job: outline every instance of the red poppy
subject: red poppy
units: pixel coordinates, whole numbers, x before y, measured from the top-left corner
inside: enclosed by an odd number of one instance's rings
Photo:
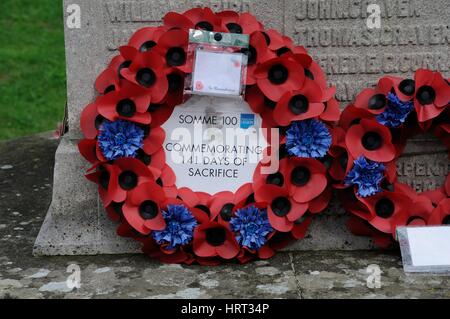
[[[162,27],[145,27],[138,30],[133,34],[128,43],[128,46],[132,47],[141,52],[146,52],[152,49],[158,44],[160,37],[166,33],[166,28]]]
[[[256,84],[255,71],[259,65],[267,61],[276,57],[276,54],[271,51],[268,47],[262,32],[255,32],[250,35],[249,44],[249,48],[242,49],[241,52],[247,55],[247,72],[246,85],[252,85]]]
[[[195,192],[188,188],[184,187],[177,190],[177,197],[183,201],[191,210],[191,212],[196,214],[197,220],[201,223],[206,223],[210,221],[211,213],[209,205],[211,199],[211,195],[203,192]]]
[[[175,264],[184,264],[191,265],[195,260],[192,254],[187,252],[181,247],[175,250],[168,251],[166,250],[158,244],[156,242],[151,236],[146,236],[141,242],[143,243],[142,250],[143,253],[151,258],[155,258],[159,260],[164,263]]]
[[[349,104],[349,105],[345,107],[341,114],[339,122],[339,127],[343,128],[346,132],[352,125],[359,124],[362,119],[374,118],[373,117],[373,115],[369,111],[365,109],[357,108],[352,104]]]
[[[388,103],[387,97],[385,96],[389,93],[389,89],[387,92],[385,87],[378,86],[374,88],[365,88],[362,92],[358,94],[353,105],[357,108],[363,109],[373,114],[378,114],[382,113],[385,109]]]
[[[241,206],[246,200],[253,192],[252,183],[247,183],[240,187],[235,193],[227,191],[220,192],[211,197],[211,200],[209,204],[211,215],[210,219],[215,221],[218,217],[218,222],[229,222],[233,216],[233,212],[237,206]]]
[[[421,69],[415,72],[415,91],[414,104],[417,116],[419,122],[424,122],[436,117],[449,106],[450,98],[450,84],[446,82],[446,81],[439,72],[433,72],[429,70]]]
[[[292,230],[295,222],[304,215],[308,208],[308,203],[298,203],[291,199],[288,189],[285,187],[281,187],[270,184],[266,184],[255,191],[255,198],[257,202],[268,204],[268,219],[273,228],[282,232],[288,232]]]
[[[443,112],[449,104],[450,100],[450,84],[445,81],[445,80],[439,72],[433,72],[429,70],[420,69],[416,73],[414,78],[416,87],[414,101],[414,106],[416,110],[418,122],[424,122],[433,119]]]
[[[240,14],[234,11],[223,11],[216,14],[221,20],[223,30],[227,30],[227,32],[241,34],[246,34],[250,35],[257,31],[262,31],[263,29],[261,24],[254,16],[249,13],[245,12]]]
[[[305,214],[303,217],[298,220],[294,222],[294,225],[291,231],[292,236],[297,240],[303,239],[306,235],[306,233],[312,221],[312,218],[310,214]]]
[[[167,165],[163,165],[165,166],[161,169],[161,173],[157,180],[157,183],[161,185],[165,193],[167,198],[176,198],[177,194],[177,188],[175,184],[176,178],[176,176],[171,167]]]
[[[289,58],[283,56],[283,57],[276,58],[265,62],[258,66],[254,73],[258,86],[264,94],[266,96],[271,100],[277,102],[281,99],[282,95],[287,91],[298,90],[303,86],[305,79],[305,75],[303,69],[299,63]]]
[[[388,128],[379,123],[374,119],[371,120],[367,119],[362,119],[359,124],[351,126],[347,131],[345,140],[347,148],[353,158],[357,158],[363,156],[371,160],[379,162],[388,162],[394,159],[397,151],[392,143],[392,138],[391,133]]]
[[[323,101],[323,95],[322,90],[318,84],[314,81],[306,78],[303,85],[299,90],[289,91],[282,95],[273,113],[274,119],[280,126],[287,126],[293,121],[298,121],[317,117],[322,114],[325,108]]]
[[[333,194],[332,188],[330,187],[326,187],[324,191],[318,196],[313,199],[309,202],[309,212],[313,214],[317,214],[323,212],[328,206],[332,198]]]
[[[231,230],[226,226],[217,222],[210,221],[202,224],[195,228],[194,232],[193,249],[196,255],[200,257],[212,257],[219,256],[225,259],[231,259],[237,256],[240,250],[239,246]]]
[[[431,213],[433,211],[433,207],[432,203],[428,197],[424,196],[416,196],[415,200],[411,200],[409,209],[404,210],[394,217],[392,222],[394,226],[392,235],[396,238],[396,228],[400,226],[426,226]]]
[[[400,100],[405,102],[409,101],[413,98],[415,89],[415,84],[413,80],[409,79],[405,79],[398,77],[386,76],[381,78],[378,82],[378,86],[382,92],[395,92],[395,94]]]
[[[111,61],[106,70],[103,71],[97,78],[95,83],[95,87],[98,93],[103,95],[108,93],[112,91],[116,91],[120,89],[123,84],[123,77],[120,73],[122,69],[127,68],[131,65],[131,62],[137,53],[136,49],[130,49],[128,50],[122,50],[119,55],[114,57]]]
[[[450,198],[445,198],[447,199],[442,200],[438,205],[431,213],[428,220],[428,224],[431,225],[450,225]]]
[[[385,233],[393,233],[395,230],[395,226],[393,222],[397,217],[397,216],[405,213],[410,207],[410,198],[403,193],[398,191],[391,192],[387,191],[383,191],[371,196],[363,198],[361,197],[358,199],[368,207],[371,216],[368,222],[377,229]]]
[[[185,30],[192,29],[198,29],[208,31],[222,32],[221,22],[220,18],[209,8],[194,8],[189,10],[182,14],[180,14],[173,12],[168,13],[163,19],[165,26],[171,29],[181,29]]]
[[[121,75],[129,81],[145,89],[145,91],[151,98],[151,103],[161,103],[165,97],[168,91],[168,81],[167,77],[168,69],[166,70],[163,58],[155,52],[151,51],[147,51],[136,54],[129,68],[123,69],[121,71]],[[121,50],[129,49],[131,47],[121,47]]]
[[[347,227],[353,235],[358,236],[364,236],[371,237],[373,241],[376,246],[381,248],[386,249],[393,246],[394,242],[392,236],[388,234],[381,232],[372,226],[365,220],[355,216],[351,216],[347,223],[346,222]]]
[[[192,72],[192,61],[188,60],[187,49],[189,41],[189,35],[187,31],[178,29],[174,29],[168,31],[163,34],[159,40],[158,44],[156,48],[157,52],[164,58],[167,66],[175,68],[180,70],[186,73]]]
[[[124,202],[119,203],[113,202],[111,202],[111,204],[107,206],[106,207],[105,209],[109,218],[113,221],[117,222],[121,221],[121,220],[123,216],[123,211],[122,209]]]
[[[355,193],[354,188],[345,188],[341,189],[337,189],[336,192],[339,202],[342,206],[344,210],[365,220],[368,220],[372,218],[371,214],[367,206],[356,197]]]
[[[285,39],[284,39],[282,34],[280,34],[277,30],[271,29],[263,31],[264,38],[270,50],[275,51],[276,51],[284,47],[285,43]]]
[[[336,122],[340,120],[340,115],[339,102],[333,97],[324,102],[325,108],[321,115],[318,117],[323,121],[330,123]]]
[[[268,114],[272,115],[272,113],[275,108],[277,103],[271,100],[264,96],[260,89],[256,85],[247,88],[245,98],[250,107],[254,113],[261,114]],[[277,124],[274,122],[274,127]],[[264,116],[263,117],[264,120]]]
[[[163,230],[166,226],[160,207],[166,200],[165,194],[162,188],[154,182],[147,182],[138,186],[132,191],[130,193],[122,209],[123,211],[124,217],[130,225],[142,234],[147,235],[153,230]]]
[[[154,176],[142,162],[133,158],[122,158],[116,160],[113,165],[105,164],[99,165],[96,172],[86,175],[88,179],[98,184],[100,197],[105,207],[109,205],[112,202],[123,202],[127,197],[127,193],[140,184],[153,180]]]
[[[80,153],[86,160],[92,164],[96,165],[100,162],[97,156],[97,140],[89,139],[84,139],[79,142],[78,147]]]
[[[100,124],[104,118],[100,114],[97,107],[97,103],[91,103],[84,108],[80,116],[80,128],[83,133],[85,138],[90,139],[94,139],[97,137]]]
[[[286,175],[286,184],[290,194],[297,203],[307,203],[322,194],[328,183],[326,175],[326,168],[320,161],[310,158],[291,158],[287,164]]]
[[[111,68],[107,68],[98,76],[95,83],[95,87],[98,93],[101,94],[106,94],[112,91],[118,90],[119,89],[121,85],[120,78],[118,70]]]
[[[108,120],[113,121],[120,119],[145,124],[149,124],[151,121],[151,117],[147,110],[151,100],[149,95],[140,87],[129,82],[126,82],[120,91],[113,91],[103,96],[98,97],[95,103],[96,104],[98,113]],[[95,113],[92,107],[88,106],[90,111],[83,112],[81,119],[81,124],[85,123],[84,131],[90,135],[93,134],[93,124],[95,128],[95,122],[88,121],[89,118],[92,118]]]
[[[279,159],[279,166],[277,171],[271,174],[263,174],[263,169],[266,164],[261,163],[263,162],[258,163],[253,175],[253,188],[256,189],[268,184],[275,185],[282,187],[285,186],[286,172],[287,167],[288,163],[288,159]]]
[[[149,112],[151,116],[151,120],[150,127],[153,128],[161,127],[172,115],[175,107],[167,103],[159,104],[155,104],[151,103],[147,110]]]

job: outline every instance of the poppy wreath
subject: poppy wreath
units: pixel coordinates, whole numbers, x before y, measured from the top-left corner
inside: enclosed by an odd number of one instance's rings
[[[122,46],[107,68],[100,74],[95,83],[98,95],[94,102],[86,106],[81,115],[81,128],[86,138],[79,143],[79,151],[92,165],[86,177],[98,185],[99,195],[109,217],[118,223],[117,235],[133,238],[142,243],[144,253],[163,262],[174,263],[213,265],[232,260],[243,263],[255,258],[270,258],[279,249],[304,236],[313,216],[326,208],[332,196],[329,171],[332,157],[330,151],[334,130],[340,114],[337,101],[333,97],[336,89],[327,87],[325,75],[303,47],[294,45],[292,41],[275,30],[267,30],[251,14],[226,11],[215,13],[208,8],[194,8],[182,14],[170,12],[163,19],[164,25],[157,27],[146,27],[134,33],[126,46]],[[250,34],[250,47],[241,51],[248,56],[248,66],[245,99],[255,113],[261,115],[264,128],[280,127],[279,150],[281,160],[279,172],[265,176],[259,170],[263,164],[259,164],[254,174],[253,183],[245,184],[234,193],[227,191],[212,195],[176,187],[176,175],[166,163],[163,147],[165,133],[161,126],[171,115],[175,107],[190,97],[183,96],[185,77],[192,71],[192,62],[187,53],[189,29]]]
[[[408,138],[417,134],[434,134],[450,151],[450,84],[440,73],[422,69],[415,71],[414,80],[387,76],[380,79],[376,87],[364,89],[342,113],[339,126],[336,130],[336,143],[332,144],[333,162],[331,172],[336,181],[333,186],[337,189],[339,199],[344,208],[352,214],[347,226],[354,235],[371,236],[378,247],[386,248],[395,245],[396,231],[397,226],[414,225],[435,225],[450,224],[450,176],[447,176],[443,187],[436,189],[418,193],[409,186],[397,180],[397,168],[396,163],[405,148]]]

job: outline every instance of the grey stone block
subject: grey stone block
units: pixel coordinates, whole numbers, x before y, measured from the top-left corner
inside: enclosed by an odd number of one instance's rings
[[[450,11],[447,1],[406,0],[196,0],[64,0],[68,103],[70,133],[62,141],[56,155],[53,201],[35,245],[34,253],[40,255],[116,253],[138,252],[138,244],[115,236],[115,225],[107,220],[99,202],[96,187],[84,179],[83,174],[88,166],[79,155],[76,145],[81,136],[79,118],[82,109],[96,98],[93,85],[96,78],[116,53],[119,46],[125,44],[133,31],[147,25],[159,25],[165,13],[171,10],[181,12],[195,6],[209,6],[216,10],[230,9],[253,12],[268,28],[274,28],[292,37],[297,44],[303,45],[311,52],[327,74],[331,82],[337,86],[337,96],[344,104],[363,88],[371,85],[384,74],[398,75],[408,77],[418,68],[423,67],[439,70],[448,78],[450,67],[449,49],[450,40],[448,18]],[[447,173],[449,164],[443,147],[428,137],[419,137],[409,143],[404,156],[398,164],[400,179],[410,184],[418,191],[431,189],[442,184]],[[289,248],[293,250],[326,249],[372,249],[373,245],[369,239],[355,237],[349,234],[344,225],[347,217],[334,203],[328,211],[315,219],[306,239]],[[378,4],[381,11],[380,28],[368,30],[367,4]],[[68,9],[70,5],[78,5],[80,9],[81,28],[70,28],[66,21],[73,13]]]

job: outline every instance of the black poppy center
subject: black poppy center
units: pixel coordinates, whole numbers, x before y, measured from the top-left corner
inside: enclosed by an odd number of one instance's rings
[[[140,160],[142,162],[147,166],[151,164],[152,158],[152,156],[146,153],[141,149],[139,149],[136,154],[136,159]]]
[[[348,163],[348,154],[346,153],[344,153],[340,159],[339,161],[340,165],[343,170],[346,170]]]
[[[277,103],[273,101],[266,97],[264,97],[264,102],[265,106],[269,107],[271,109],[275,109],[275,108],[277,104]]]
[[[305,68],[304,71],[305,76],[312,80],[314,80],[315,79],[313,74],[309,69]]]
[[[309,181],[311,176],[310,170],[306,167],[300,166],[301,167],[297,167],[292,171],[291,176],[291,181],[294,185],[298,186],[302,186],[306,185]]]
[[[252,204],[250,203],[255,203],[256,201],[254,195],[254,193],[253,193],[251,194],[247,197],[247,198],[245,202],[245,205]]]
[[[206,240],[210,245],[215,246],[219,246],[223,244],[225,242],[226,238],[226,233],[225,229],[221,228],[212,228],[206,230]]]
[[[391,200],[387,198],[383,198],[378,201],[375,206],[376,215],[382,218],[388,218],[392,216],[394,212],[395,208],[394,204]]]
[[[297,115],[302,114],[307,112],[309,107],[309,102],[307,98],[303,95],[299,94],[301,95],[297,95],[293,96],[289,102],[289,108],[293,114]]]
[[[124,69],[129,68],[132,62],[132,61],[127,60],[129,61],[126,61],[122,62],[118,69],[118,74],[119,78],[123,79],[124,78],[121,74],[121,70]]]
[[[232,216],[233,208],[236,206],[232,203],[228,203],[224,205],[221,210],[220,213],[221,218],[225,221],[230,221]]]
[[[280,172],[276,172],[278,173],[271,174],[267,176],[266,180],[266,184],[271,184],[279,186],[283,186],[284,182],[284,177]]]
[[[324,166],[328,169],[330,169],[332,165],[333,161],[333,158],[328,154],[325,155],[325,156],[318,160],[324,164]]]
[[[270,37],[267,33],[263,32],[262,33],[265,39],[266,44],[269,46],[271,44],[271,40]]]
[[[450,215],[448,215],[444,217],[442,221],[442,224],[445,225],[450,225]]]
[[[148,51],[155,46],[156,46],[156,42],[154,41],[148,41],[144,43],[143,43],[140,48],[140,52],[144,52]]]
[[[416,96],[418,100],[422,105],[426,105],[431,104],[433,103],[436,97],[436,94],[434,89],[430,86],[422,86],[418,91]]]
[[[376,94],[369,99],[368,105],[369,109],[376,110],[382,109],[386,104],[386,99],[385,95],[381,94]]]
[[[289,73],[287,68],[283,65],[279,64],[275,64],[277,65],[272,66],[269,71],[268,76],[270,82],[277,85],[280,85],[286,82],[288,78]]]
[[[104,94],[106,95],[108,93],[115,91],[115,85],[112,85],[108,86],[106,89],[105,87]]]
[[[123,171],[119,176],[119,184],[122,189],[126,190],[130,190],[136,187],[138,182],[138,178],[136,174],[134,172],[130,171]]]
[[[399,85],[399,90],[404,94],[408,96],[410,96],[414,94],[415,90],[415,81],[410,79],[404,79],[406,80],[402,80]]]
[[[182,76],[176,73],[172,73],[167,76],[168,81],[169,85],[169,91],[172,92],[177,91],[182,88],[183,83],[183,79]]]
[[[104,171],[100,174],[99,179],[99,183],[103,189],[108,189],[110,178],[110,174],[106,171]]]
[[[128,99],[120,100],[116,107],[116,110],[119,115],[125,117],[133,117],[136,111],[136,107],[134,102],[132,100]]]
[[[122,201],[122,203],[112,202],[111,206],[116,214],[120,216],[123,216],[123,212],[122,208],[124,204]]]
[[[99,115],[95,118],[95,127],[97,130],[101,128],[100,127],[103,123],[105,119],[103,116]]]
[[[291,208],[291,204],[289,200],[285,197],[278,197],[272,202],[271,207],[274,214],[280,217],[284,217],[285,216],[290,212]]]
[[[146,220],[150,220],[155,218],[158,214],[159,212],[159,208],[157,204],[153,201],[147,200],[142,203],[139,208],[139,213],[142,218]]]
[[[243,33],[243,29],[242,28],[239,24],[235,23],[227,23],[226,26],[230,33],[236,33],[241,34]]]
[[[291,52],[291,50],[290,49],[286,47],[283,47],[277,50],[276,51],[277,56],[281,56],[286,53]]]
[[[203,205],[198,205],[194,207],[197,208],[203,211],[209,215],[211,215],[210,209],[207,206]]]
[[[378,133],[374,132],[368,132],[363,136],[362,141],[364,148],[371,151],[376,150],[380,148],[382,144],[382,138]]]
[[[195,29],[199,29],[207,31],[213,31],[213,26],[210,22],[206,21],[201,21],[195,25]]]
[[[241,49],[241,53],[247,55],[247,63],[248,65],[252,65],[256,63],[257,59],[257,53],[256,49],[252,46],[250,44],[249,48],[245,48]]]
[[[148,68],[143,68],[138,71],[136,75],[136,81],[141,85],[148,88],[154,84],[156,80],[156,76],[153,70],[152,70]]]
[[[173,66],[180,66],[184,64],[186,60],[186,54],[183,48],[179,47],[173,47],[168,50],[166,56],[166,60],[168,65]]]

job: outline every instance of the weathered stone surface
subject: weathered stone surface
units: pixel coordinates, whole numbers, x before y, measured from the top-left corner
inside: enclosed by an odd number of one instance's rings
[[[386,74],[408,77],[418,68],[426,68],[440,71],[449,76],[450,60],[449,50],[450,43],[449,22],[450,8],[447,1],[405,0],[287,0],[285,10],[285,33],[297,43],[303,45],[310,51],[329,77],[329,82],[337,86],[337,98],[342,101],[351,101],[361,89],[376,84],[378,78]],[[374,4],[379,5],[381,18],[379,28],[369,29],[367,23],[373,21],[367,7]]]
[[[95,186],[88,183],[83,176],[87,164],[79,157],[76,145],[81,135],[79,128],[79,116],[82,109],[95,98],[93,84],[98,74],[117,53],[116,48],[125,43],[132,32],[145,25],[158,25],[163,15],[170,10],[181,12],[193,6],[207,5],[216,10],[230,9],[253,12],[268,28],[274,28],[292,37],[296,43],[304,45],[316,58],[338,89],[338,97],[344,102],[353,98],[354,94],[363,87],[373,84],[377,78],[385,74],[409,76],[418,68],[425,67],[440,70],[447,76],[450,68],[448,52],[450,38],[448,20],[450,7],[443,1],[409,0],[253,0],[199,0],[195,1],[129,0],[64,0],[69,119],[70,133],[63,139],[56,156],[54,195],[48,216],[35,247],[36,254],[121,253],[137,251],[136,245],[115,236],[114,225],[105,219],[96,194]],[[400,180],[407,182],[420,192],[441,185],[448,170],[448,161],[441,145],[420,138],[408,146],[405,154],[398,164]],[[335,202],[326,213],[314,220],[307,238],[290,248],[291,250],[328,249],[368,249],[374,247],[369,239],[352,237],[345,228],[345,216]],[[368,16],[366,12],[368,2],[381,5],[381,29],[368,30],[366,23]],[[79,5],[82,28],[71,28],[67,21],[74,11],[68,10],[71,5]]]

